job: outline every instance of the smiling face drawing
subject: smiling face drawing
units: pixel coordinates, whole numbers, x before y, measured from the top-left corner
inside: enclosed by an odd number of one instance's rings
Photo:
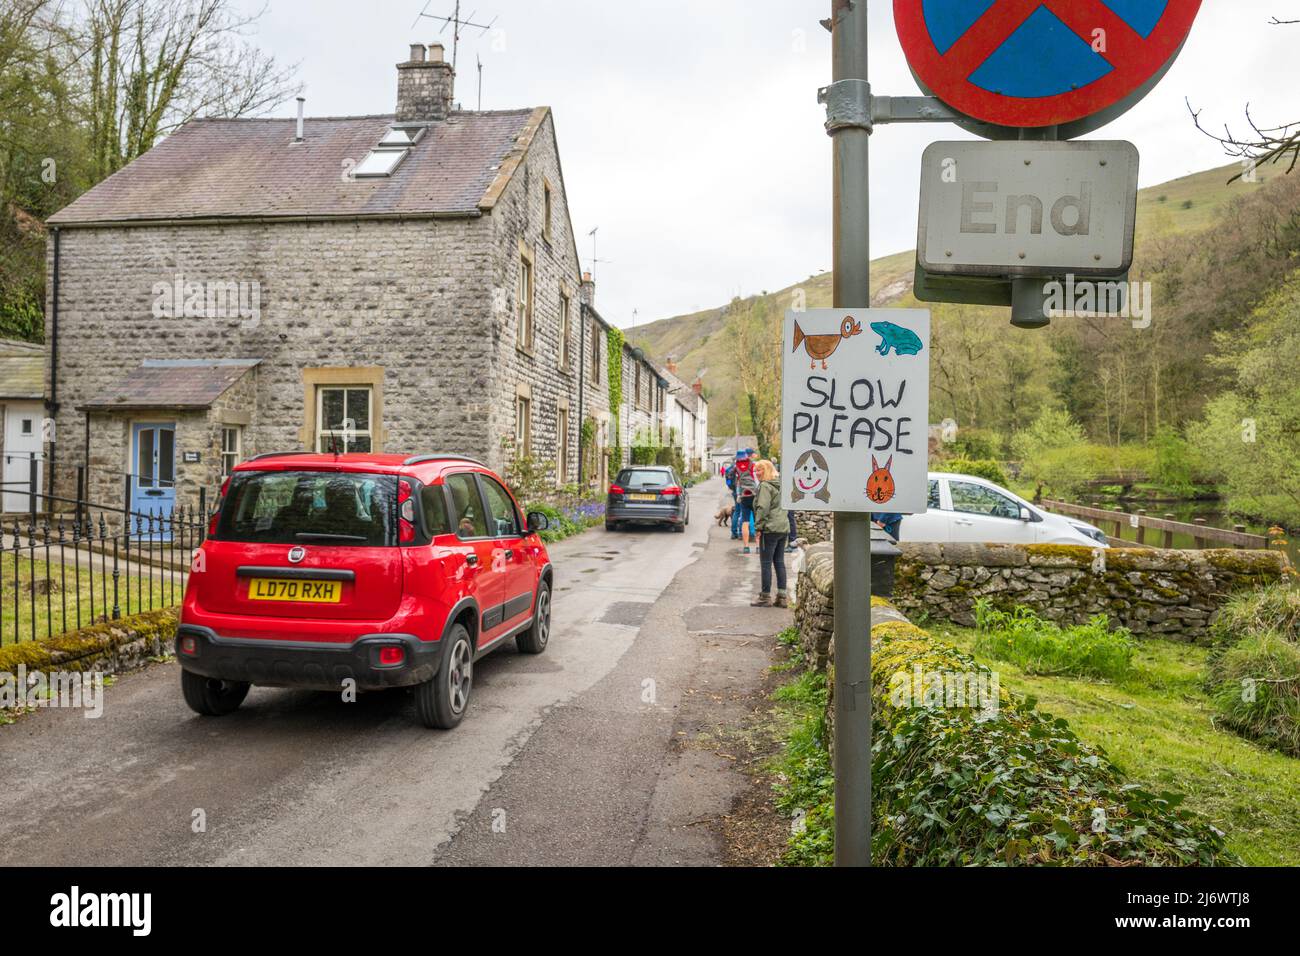
[[[825,503],[830,503],[828,465],[825,459],[819,452],[810,451],[803,454],[798,460],[793,471],[793,481],[792,501],[797,503],[808,497],[813,497]]]

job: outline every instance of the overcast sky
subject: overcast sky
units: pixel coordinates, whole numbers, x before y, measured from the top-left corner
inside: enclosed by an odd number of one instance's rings
[[[456,98],[468,109],[477,102],[476,56],[482,59],[484,109],[549,105],[555,114],[567,191],[584,268],[593,254],[586,233],[599,226],[596,273],[600,311],[621,326],[650,321],[721,304],[733,296],[783,288],[831,265],[830,149],[815,91],[830,79],[830,42],[818,21],[829,15],[831,0],[466,0],[461,15],[496,24],[488,33],[469,29],[462,40]],[[1296,0],[1206,0],[1190,41],[1164,83],[1137,108],[1091,137],[1133,140],[1141,152],[1144,187],[1226,162],[1219,147],[1194,129],[1183,100],[1203,108],[1209,124],[1241,126],[1246,103],[1262,121],[1296,120],[1296,49],[1300,26],[1269,26],[1269,16],[1291,14]],[[398,61],[405,59],[411,42],[451,41],[433,20],[415,21],[426,0],[271,0],[255,40],[283,61],[300,63],[310,116],[392,112]],[[879,128],[872,139],[873,257],[914,247],[919,167],[921,150],[935,139],[970,138],[947,125]],[[876,95],[914,95],[918,92],[898,46],[890,0],[871,0],[872,84]],[[430,0],[429,13],[451,13],[455,0]],[[253,10],[267,0],[237,0]]]

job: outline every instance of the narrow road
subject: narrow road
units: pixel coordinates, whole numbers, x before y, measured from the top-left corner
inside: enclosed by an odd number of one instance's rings
[[[103,717],[91,721],[79,711],[43,711],[0,730],[0,865],[199,864],[717,864],[723,857],[717,822],[747,782],[727,755],[697,743],[747,715],[746,698],[763,682],[773,635],[790,622],[789,613],[748,607],[757,583],[757,558],[744,556],[711,519],[724,490],[716,479],[692,490],[692,525],[681,535],[647,529],[613,534],[597,529],[551,548],[557,574],[552,646],[538,658],[505,649],[480,661],[470,715],[454,733],[429,732],[418,725],[409,693],[366,694],[350,705],[335,695],[255,688],[239,712],[222,719],[199,719],[184,706],[174,662],[124,676],[107,690]]]

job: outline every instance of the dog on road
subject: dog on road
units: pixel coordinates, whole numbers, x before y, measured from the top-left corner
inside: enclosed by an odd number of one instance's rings
[[[718,527],[728,527],[735,509],[735,505],[728,505],[720,510],[715,516]]]

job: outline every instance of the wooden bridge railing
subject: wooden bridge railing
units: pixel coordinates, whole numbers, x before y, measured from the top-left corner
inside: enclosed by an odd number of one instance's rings
[[[1128,546],[1173,548],[1173,535],[1182,534],[1193,538],[1196,549],[1223,547],[1242,549],[1266,550],[1270,540],[1265,536],[1246,533],[1245,525],[1237,525],[1231,530],[1211,526],[1203,519],[1196,519],[1194,523],[1179,522],[1171,514],[1160,518],[1149,516],[1144,509],[1132,514],[1116,510],[1106,510],[1058,501],[1044,500],[1041,506],[1049,511],[1090,521],[1105,530],[1108,524],[1115,527],[1112,542]],[[1136,542],[1122,538],[1122,529],[1126,526],[1136,528]]]

